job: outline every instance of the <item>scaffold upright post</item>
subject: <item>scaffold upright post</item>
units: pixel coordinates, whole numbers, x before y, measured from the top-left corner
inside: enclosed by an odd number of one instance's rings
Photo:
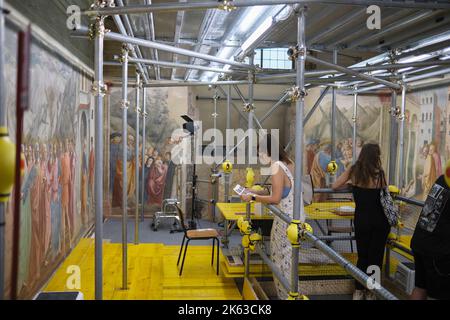
[[[353,125],[353,129],[352,148],[352,160],[353,164],[356,163],[357,159],[357,150],[356,146],[357,140],[357,121],[358,101],[358,94],[357,92],[358,88],[356,85],[354,88],[353,114],[352,119]]]
[[[106,92],[106,88],[103,77],[104,41],[106,30],[104,22],[105,16],[97,16],[94,26],[95,57],[94,61],[95,71],[95,78],[93,88],[93,92],[95,96],[96,105],[95,116],[95,192],[95,299],[99,301],[103,299],[103,213],[103,127],[104,114],[103,110],[104,96]]]
[[[401,106],[399,117],[400,126],[399,127],[399,166],[398,183],[397,185],[401,191],[405,187],[404,176],[404,151],[405,153],[404,146],[404,139],[405,121],[406,99],[406,93],[405,76],[403,76],[402,86]]]
[[[304,81],[305,64],[306,56],[305,27],[305,12],[306,8],[302,8],[297,14],[298,24],[298,49],[299,53],[297,59],[296,58],[297,85],[300,95],[296,102],[295,152],[294,194],[294,202],[293,221],[299,222],[303,208],[302,201],[303,203],[302,189],[303,155],[304,133],[303,129],[304,109],[304,98],[305,94]],[[291,289],[289,296],[292,298],[298,297],[298,273],[299,251],[299,247],[292,245],[292,251],[291,274]]]
[[[121,103],[122,113],[122,180],[122,186],[127,186],[128,184],[127,170],[128,152],[128,144],[127,139],[128,135],[127,131],[128,125],[127,121],[129,104],[128,99],[128,64],[129,48],[125,43],[122,49],[122,99]],[[128,238],[127,233],[128,211],[127,213],[128,201],[127,188],[122,188],[122,289],[127,290],[128,260],[127,252]]]
[[[135,245],[139,244],[139,171],[139,144],[140,138],[139,140],[140,134],[140,111],[141,113],[140,104],[140,91],[142,86],[141,79],[141,75],[137,72],[136,79],[136,104],[135,108],[136,116],[136,121],[135,144],[135,187],[135,228],[134,243]]]
[[[148,88],[144,87],[142,93],[143,93],[142,110],[142,148],[141,153],[142,157],[141,162],[142,160],[141,167],[142,167],[141,172],[142,181],[141,186],[141,219],[142,223],[144,220],[145,200],[144,202],[145,194],[145,166],[146,144],[146,130],[147,108],[147,89]]]

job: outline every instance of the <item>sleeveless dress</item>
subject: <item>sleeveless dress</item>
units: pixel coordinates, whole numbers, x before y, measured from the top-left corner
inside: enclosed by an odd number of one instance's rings
[[[377,266],[382,269],[385,247],[391,228],[385,215],[380,200],[380,188],[376,188],[372,189],[353,186],[352,191],[356,207],[354,220],[355,230],[355,237],[357,248],[358,258],[356,267],[365,272],[369,266]],[[362,290],[366,288],[358,282],[355,282],[356,290]]]
[[[288,224],[275,215],[271,232],[270,248],[272,261],[279,267],[281,272],[286,279],[291,280],[291,264],[292,248],[291,244],[287,238],[286,229],[287,231]],[[289,194],[281,200],[280,207],[283,212],[292,218],[293,217],[294,199],[294,179],[288,167],[281,161],[276,162],[290,180],[291,186]],[[288,291],[283,286],[278,279],[274,275],[274,281],[279,299],[284,300],[288,299]],[[302,201],[301,208],[302,208],[301,212],[300,221],[305,222],[305,215]]]

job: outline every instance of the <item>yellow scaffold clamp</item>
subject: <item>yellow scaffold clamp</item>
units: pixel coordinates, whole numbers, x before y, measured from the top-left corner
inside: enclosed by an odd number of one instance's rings
[[[237,225],[242,235],[243,234],[248,235],[250,234],[252,229],[251,228],[250,222],[246,220],[245,221],[243,217],[239,217],[237,221]]]
[[[247,234],[243,236],[242,241],[242,245],[244,248],[248,248],[249,250],[254,251],[257,243],[262,240],[262,236],[261,235],[257,233],[252,233],[254,234]]]
[[[15,144],[11,141],[9,137],[8,130],[6,127],[0,127],[0,202],[8,202],[10,196],[12,191],[15,179],[16,161],[16,153]]]
[[[336,161],[332,160],[334,161],[330,161],[330,163],[328,163],[327,168],[327,172],[331,175],[335,175],[337,172],[339,167]]]
[[[400,194],[400,190],[397,186],[393,185],[389,185],[388,188],[388,189],[391,194],[398,195]]]
[[[291,243],[293,247],[300,247],[300,243],[299,226],[301,223],[301,221],[299,220],[292,220],[291,224],[288,226],[287,231],[287,237],[288,239]]]
[[[307,223],[303,223],[299,220],[292,220],[291,224],[288,226],[287,231],[287,237],[288,239],[291,243],[293,247],[300,247],[300,241],[306,241],[305,232],[312,233],[313,233],[313,230],[311,226]]]
[[[252,188],[254,184],[255,178],[255,174],[252,168],[250,167],[249,166],[246,170],[246,182],[245,187],[248,188]]]
[[[290,292],[289,291],[287,300],[311,300],[305,295],[300,294],[297,292]]]
[[[233,168],[233,166],[230,160],[227,160],[223,162],[222,166],[223,172],[228,174],[232,172]]]

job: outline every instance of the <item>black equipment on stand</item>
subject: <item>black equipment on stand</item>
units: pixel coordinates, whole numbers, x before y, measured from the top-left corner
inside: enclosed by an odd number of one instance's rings
[[[194,154],[193,158],[192,171],[192,193],[191,214],[191,218],[188,222],[188,229],[196,229],[197,225],[195,221],[196,207],[197,180],[195,154],[196,154],[195,145],[196,147],[195,140],[195,131],[196,131],[193,118],[192,120],[188,115],[183,115],[182,118],[187,122],[183,124],[183,129],[189,132],[190,136],[194,138],[193,146],[194,150],[193,154]],[[191,145],[191,151],[192,149],[192,143]]]

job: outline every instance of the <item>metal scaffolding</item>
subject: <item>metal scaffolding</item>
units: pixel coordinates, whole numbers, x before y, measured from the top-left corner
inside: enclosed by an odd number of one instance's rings
[[[128,152],[127,148],[128,142],[128,109],[129,105],[128,96],[128,59],[129,51],[126,45],[124,45],[122,51],[122,74],[123,78],[122,87],[122,99],[121,103],[122,111],[122,185],[127,186],[128,185],[127,176],[127,170]],[[128,268],[127,255],[127,244],[128,242],[127,229],[128,211],[127,213],[128,199],[126,188],[124,186],[122,196],[122,288],[127,290],[127,272]]]
[[[148,115],[147,112],[147,89],[148,88],[144,87],[142,93],[143,93],[142,112],[142,138],[142,164],[141,162],[142,170],[141,175],[142,179],[141,190],[141,219],[142,223],[144,221],[145,197],[145,165],[144,160],[145,162],[146,148],[146,120]]]
[[[123,186],[127,185],[126,164],[128,157],[127,135],[128,79],[128,63],[135,63],[144,83],[137,76],[136,87],[136,181],[135,241],[138,244],[139,195],[139,126],[141,114],[143,123],[142,161],[145,156],[146,88],[200,86],[213,86],[227,98],[227,129],[231,127],[231,105],[239,112],[240,117],[246,120],[248,129],[262,128],[262,123],[272,115],[293,94],[285,93],[261,119],[254,117],[254,84],[271,84],[294,77],[296,81],[296,124],[295,138],[289,142],[287,149],[295,140],[294,209],[292,219],[274,206],[269,206],[272,212],[289,224],[295,224],[304,237],[314,242],[315,247],[322,251],[337,263],[341,265],[357,280],[364,284],[368,276],[331,249],[318,238],[303,229],[303,224],[301,220],[302,200],[303,138],[303,128],[330,89],[333,91],[333,121],[332,144],[335,149],[335,133],[336,91],[344,86],[340,81],[356,81],[345,85],[353,90],[349,93],[354,95],[353,122],[353,156],[355,161],[356,154],[358,94],[386,88],[391,88],[393,95],[393,108],[395,104],[395,95],[401,91],[402,97],[399,132],[400,138],[399,163],[402,170],[404,154],[403,139],[405,122],[406,92],[450,83],[449,78],[428,84],[418,84],[414,82],[450,73],[450,69],[440,69],[407,78],[403,77],[401,81],[390,81],[392,75],[372,75],[367,72],[382,70],[388,71],[407,68],[432,67],[448,65],[450,61],[433,60],[420,62],[380,64],[355,68],[339,66],[337,62],[337,51],[334,50],[333,64],[307,54],[305,35],[305,7],[297,11],[298,33],[295,74],[265,75],[254,67],[253,55],[250,55],[248,64],[180,48],[150,40],[139,39],[130,34],[131,29],[128,17],[124,15],[125,27],[119,15],[123,15],[169,11],[197,10],[211,8],[218,8],[218,3],[214,1],[167,3],[151,4],[149,0],[146,5],[121,5],[117,7],[97,6],[83,13],[95,16],[95,80],[93,88],[96,98],[96,115],[95,212],[95,299],[102,299],[102,234],[103,212],[103,97],[106,92],[103,77],[103,49],[105,40],[116,41],[124,44],[124,51],[119,59],[122,66],[122,79],[116,83],[122,86],[123,127],[122,134]],[[182,68],[231,75],[248,72],[248,80],[200,81],[158,81],[150,83],[147,70],[149,66],[159,67]],[[236,69],[230,70],[189,64],[143,59],[139,47],[143,47],[177,54],[230,66]],[[317,3],[362,6],[370,4],[393,8],[440,9],[450,9],[450,4],[441,3],[411,2],[353,1],[317,1]],[[298,245],[292,244],[291,280],[284,279],[277,268],[261,250],[257,250],[289,292],[291,298],[298,297]],[[127,198],[125,190],[122,199],[122,238],[123,288],[127,288]],[[326,87],[315,104],[305,117],[304,113],[306,88],[305,79],[312,85],[322,85]],[[234,0],[232,5],[236,7],[245,7],[261,5],[298,4],[311,2],[295,0],[288,1],[268,0]],[[106,15],[112,15],[121,33],[105,32],[104,20]],[[232,102],[231,87],[232,85],[245,105],[248,112],[248,117]],[[305,61],[314,63],[332,69],[308,72],[305,71]],[[396,299],[382,287],[375,290],[377,294],[387,299]],[[249,92],[247,102],[237,85],[248,85]],[[80,27],[73,36],[87,35],[90,30],[85,27]],[[249,276],[249,250],[245,258],[245,275]],[[252,154],[253,139],[250,132],[248,152],[249,160]],[[245,140],[244,138],[234,147],[228,150],[224,160]],[[400,187],[404,187],[404,177],[401,171],[397,181]],[[143,111],[139,110],[141,86],[143,90]],[[141,199],[142,205],[141,218],[144,214],[143,184]],[[246,218],[250,222],[250,206],[247,206]],[[227,85],[227,94],[220,86]],[[144,163],[142,163],[142,175],[144,175]],[[134,51],[129,45],[137,46]],[[132,57],[128,57],[130,48]],[[217,170],[218,164],[213,171]]]
[[[89,9],[83,12],[85,15],[91,15],[137,14],[153,12],[195,10],[200,10],[220,8],[220,2],[219,4],[215,1],[202,1],[200,2],[161,3],[156,4],[138,5],[130,5],[126,7],[106,8]],[[428,2],[402,2],[358,0],[322,0],[320,1],[314,1],[326,4],[337,4],[344,5],[365,6],[376,5],[381,7],[400,8],[433,9],[450,9],[450,4],[444,3]],[[270,5],[287,4],[307,4],[313,2],[306,0],[235,0],[231,3],[233,7],[244,7]]]
[[[105,27],[104,22],[104,16],[98,16],[95,25],[96,30],[95,37],[95,78],[93,88],[96,102],[95,113],[95,190],[95,296],[96,300],[103,300],[103,209],[103,122],[104,114],[103,110],[104,96],[106,93],[106,87],[103,81],[103,66],[104,44]]]
[[[136,76],[137,81],[136,90],[136,103],[135,110],[136,114],[135,143],[135,151],[134,155],[135,159],[135,218],[134,243],[135,245],[139,244],[139,197],[140,199],[139,188],[140,175],[139,164],[139,152],[140,130],[140,115],[141,111],[140,104],[141,103],[140,94],[142,84],[141,81],[141,76],[138,72]],[[126,192],[127,190],[126,186],[123,186],[123,192]]]
[[[365,287],[367,288],[369,283],[372,283],[372,280],[366,273],[359,269],[322,241],[333,239],[335,237],[322,237],[320,238],[316,236],[303,225],[298,225],[298,237],[304,241],[311,241],[316,249],[320,251],[333,261],[344,268],[351,276]],[[379,284],[372,289],[379,297],[388,300],[398,300],[395,296]],[[273,214],[280,218],[288,224],[296,223],[295,221],[277,207],[273,205],[267,205]],[[279,279],[281,273],[279,267],[273,264],[268,264],[271,269]],[[291,287],[295,286],[293,282],[298,283],[298,269],[296,274],[292,276],[291,283]],[[288,290],[286,281],[281,281],[281,282]],[[265,257],[262,255],[263,260],[266,261]],[[258,254],[262,252],[257,249]],[[298,260],[297,262],[297,269],[298,267]]]

